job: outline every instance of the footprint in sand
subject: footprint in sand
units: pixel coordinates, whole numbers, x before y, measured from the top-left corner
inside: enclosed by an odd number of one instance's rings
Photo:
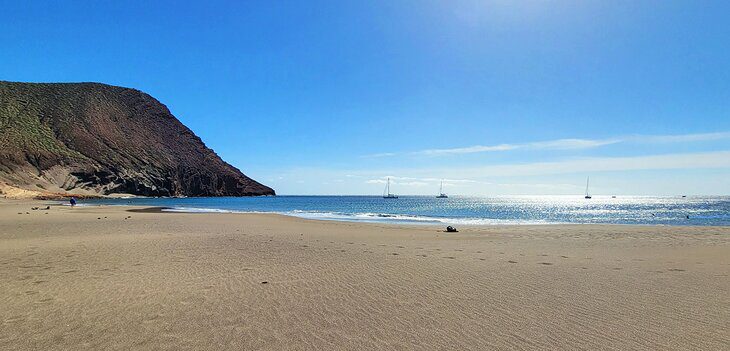
[[[553,265],[553,263],[545,262],[541,262],[538,264],[545,265]]]
[[[399,253],[397,253],[393,252],[393,253],[390,254],[392,255],[399,255]]]
[[[615,270],[622,270],[622,268],[618,267],[615,267],[611,269]]]
[[[427,255],[423,254],[419,254],[415,256],[422,257],[427,257]]]
[[[442,258],[450,259],[454,259],[457,257],[451,256],[446,256]]]
[[[570,257],[566,256],[561,255],[560,257],[564,259],[566,259]]]
[[[509,260],[508,263],[515,264],[513,263],[517,263],[517,261]]]
[[[483,258],[479,258],[480,261],[484,261],[487,259]]]
[[[672,268],[670,269],[668,269],[668,271],[677,272],[681,272],[685,271],[684,269]]]

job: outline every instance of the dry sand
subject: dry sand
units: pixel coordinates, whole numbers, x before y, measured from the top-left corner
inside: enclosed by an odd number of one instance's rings
[[[275,215],[150,213],[128,212],[122,207],[71,208],[56,206],[47,211],[29,209],[46,203],[0,201],[0,349],[206,349],[327,350],[364,349],[517,350],[526,349],[647,350],[728,350],[730,341],[730,227],[657,227],[590,225],[515,226],[471,228],[449,235],[435,228],[311,221]]]

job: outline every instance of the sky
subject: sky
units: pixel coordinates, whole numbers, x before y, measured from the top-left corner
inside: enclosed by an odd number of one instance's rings
[[[0,27],[0,80],[36,82],[98,82],[140,89],[161,101],[225,160],[281,194],[382,194],[386,177],[390,177],[392,191],[399,194],[435,194],[442,179],[448,194],[477,195],[532,194],[582,194],[589,175],[593,195],[730,194],[730,20],[730,1],[425,1],[151,1],[0,1],[4,14]]]

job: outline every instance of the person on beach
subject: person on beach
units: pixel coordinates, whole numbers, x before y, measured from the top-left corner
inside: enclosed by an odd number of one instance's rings
[[[76,205],[76,200],[73,196],[70,200],[70,204],[72,207]]]

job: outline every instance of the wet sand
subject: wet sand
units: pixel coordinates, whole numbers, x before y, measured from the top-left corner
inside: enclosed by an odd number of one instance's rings
[[[459,228],[461,233],[443,233],[441,227],[407,226],[314,221],[266,214],[190,214],[153,211],[129,212],[126,207],[53,207],[49,210],[30,210],[48,202],[0,200],[0,350],[50,349],[233,349],[258,350],[447,349],[711,350],[727,349],[730,339],[730,227],[685,227],[586,225],[506,226]]]

